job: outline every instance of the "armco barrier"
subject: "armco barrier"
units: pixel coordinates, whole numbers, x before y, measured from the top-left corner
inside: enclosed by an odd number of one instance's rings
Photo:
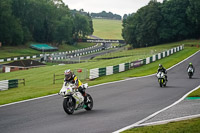
[[[113,66],[113,73],[119,73],[119,65],[115,65],[117,66]]]
[[[154,55],[150,57],[147,57],[147,58],[136,61],[134,61],[130,63],[124,63],[117,65],[113,66],[109,66],[105,68],[100,68],[90,69],[90,74],[89,78],[92,79],[93,79],[97,78],[101,76],[110,75],[121,72],[128,70],[131,68],[139,67],[139,66],[148,64],[160,59],[161,59],[179,51],[183,50],[184,46],[182,45],[177,47],[176,47],[160,53]]]
[[[23,84],[25,85],[25,79],[13,79],[11,80],[6,80],[0,81],[0,91],[7,90],[10,88],[14,88],[18,87],[18,85],[22,83]],[[21,81],[23,82],[20,82]]]
[[[99,68],[94,68],[96,69],[90,69],[90,74],[89,78],[92,79],[98,78],[99,76]]]
[[[125,63],[125,71],[129,70],[130,68],[130,63]]]
[[[99,68],[99,76],[105,76],[106,74],[106,68]]]
[[[119,72],[121,72],[125,71],[125,64],[123,63],[121,64],[119,64]]]
[[[139,61],[134,61],[130,63],[130,68],[135,68],[140,66],[143,65],[144,61],[142,60],[137,60]],[[146,60],[146,59],[145,58],[145,60]]]
[[[17,57],[6,58],[0,59],[0,63],[10,61],[15,61],[19,60],[32,59],[44,57],[45,55],[47,56],[48,56],[52,55],[50,56],[57,55],[64,55],[77,52],[78,51],[82,51],[91,49],[96,47],[98,45],[93,46],[88,48],[86,48],[77,50],[73,51],[75,50],[71,51],[61,52],[57,53],[59,52],[55,53],[47,54],[44,55],[44,54],[35,55],[31,56]],[[100,49],[97,50],[93,52],[96,52],[102,50]],[[86,53],[84,53],[84,52],[80,54],[82,55]],[[52,58],[56,60],[59,58]],[[60,57],[59,59],[62,60],[60,59],[64,59]]]
[[[143,59],[143,64],[146,64],[146,59]]]
[[[106,75],[112,75],[113,73],[113,66],[110,66],[106,67]]]
[[[150,57],[147,57],[146,60],[146,64],[149,64],[150,62]]]
[[[14,88],[18,87],[18,79],[11,79],[13,80],[9,80],[8,83],[8,87],[10,88]]]
[[[9,86],[8,84],[8,80],[2,80],[4,81],[0,81],[0,91],[7,90],[8,90]]]
[[[124,72],[122,71],[129,70],[130,68],[130,63],[124,63],[114,66],[109,66],[105,68],[100,68],[90,69],[90,74],[89,78],[92,79],[98,78],[98,77],[107,75],[111,75],[115,73]]]

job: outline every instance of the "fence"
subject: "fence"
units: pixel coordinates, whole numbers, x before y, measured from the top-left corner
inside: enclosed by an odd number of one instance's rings
[[[24,84],[25,87],[25,79],[13,79],[11,80],[6,80],[0,81],[0,91],[7,90],[11,88],[15,88],[18,87],[19,84]]]
[[[80,68],[78,69],[74,69],[72,70],[76,76],[77,76],[79,80],[84,80],[88,78],[88,70],[86,69]],[[54,74],[53,77],[53,84],[55,84],[57,80],[64,80],[64,73],[62,74]]]
[[[171,49],[157,54],[150,57],[145,58],[147,59],[143,59],[136,61],[135,61],[128,63],[124,63],[114,66],[110,66],[103,68],[98,68],[90,69],[90,73],[89,77],[90,79],[94,79],[102,76],[115,74],[116,73],[122,72],[131,69],[129,68],[134,68],[154,62],[157,60],[158,60],[171,55],[174,53],[175,53],[184,49],[184,45],[182,45]]]

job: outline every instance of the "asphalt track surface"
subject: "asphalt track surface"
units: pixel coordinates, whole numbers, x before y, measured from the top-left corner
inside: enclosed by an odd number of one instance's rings
[[[92,111],[87,111],[83,110],[77,111],[72,115],[67,115],[62,108],[62,104],[63,98],[57,95],[45,98],[15,104],[6,106],[0,107],[0,133],[12,133],[10,132],[18,133],[64,133],[62,132],[71,133],[110,133],[137,122],[162,109],[170,105],[181,98],[185,94],[200,84],[200,51],[194,56],[192,57],[168,71],[168,77],[169,81],[166,88],[160,88],[155,75],[141,78],[135,78],[113,83],[104,84],[88,88],[87,92],[91,94],[94,100],[94,107]],[[196,72],[192,80],[188,78],[186,69],[189,62],[193,63],[196,69]]]

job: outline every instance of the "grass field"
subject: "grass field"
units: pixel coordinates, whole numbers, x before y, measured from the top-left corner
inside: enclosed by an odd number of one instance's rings
[[[114,20],[100,19],[93,19],[93,23],[94,31],[93,35],[99,37],[103,39],[122,39],[121,32],[122,34],[122,21],[118,20]]]
[[[199,89],[195,91],[188,95],[188,97],[200,97],[200,87]]]
[[[4,104],[18,101],[28,99],[42,96],[56,93],[59,91],[62,85],[62,80],[56,82],[56,84],[53,84],[53,75],[54,73],[58,74],[62,74],[66,69],[83,68],[89,69],[93,68],[106,67],[104,66],[114,65],[130,61],[125,58],[124,56],[122,59],[118,59],[104,60],[85,63],[75,64],[73,64],[49,66],[27,70],[13,72],[9,73],[5,73],[1,74],[0,79],[0,80],[13,79],[21,79],[25,78],[26,82],[26,86],[21,85],[20,84],[18,88],[14,88],[6,91],[1,91],[0,94],[0,105]],[[173,65],[184,59],[198,50],[198,48],[194,47],[189,47],[186,45],[184,50],[173,55],[160,60],[155,62],[148,65],[145,65],[141,67],[124,72],[108,76],[101,77],[95,80],[91,81],[82,81],[84,82],[88,82],[90,86],[93,85],[108,82],[124,79],[128,78],[129,77],[133,77],[142,76],[155,73],[157,69],[157,67],[159,63],[163,64],[166,68],[168,68]],[[167,47],[172,48],[170,47],[175,46],[174,42],[173,44],[164,45],[163,47]],[[158,49],[163,46],[156,46],[152,48],[155,50]],[[138,51],[138,49],[134,49],[133,53],[138,53],[135,51]],[[151,48],[145,48],[147,53],[147,51]],[[136,57],[132,57],[135,58],[139,55],[135,54]],[[175,45],[179,45],[179,41],[178,43]]]
[[[139,48],[131,50],[122,50],[115,52],[109,53],[99,56],[98,56],[93,59],[99,60],[103,58],[107,58],[124,57],[128,59],[126,60],[134,60],[143,59],[147,57],[152,56],[154,54],[155,54],[165,51],[169,49],[177,46],[183,44],[183,42],[180,42],[176,43],[172,43],[168,45],[168,44],[163,45],[154,47],[148,47],[148,51],[146,48]],[[125,47],[124,49],[126,49]]]
[[[200,131],[200,118],[196,118],[196,119],[187,120],[178,122],[172,122],[167,124],[154,126],[150,126],[138,128],[136,128],[122,132],[125,133],[199,133]]]
[[[29,56],[33,55],[40,54],[43,52],[39,51],[29,48],[29,47],[28,43],[27,45],[20,45],[16,47],[10,46],[6,46],[0,47],[0,59],[5,58],[12,57],[25,56]],[[55,52],[57,52],[69,51],[73,50],[85,48],[95,45],[94,43],[79,43],[76,45],[68,45],[64,44],[59,46],[58,48],[59,50]]]

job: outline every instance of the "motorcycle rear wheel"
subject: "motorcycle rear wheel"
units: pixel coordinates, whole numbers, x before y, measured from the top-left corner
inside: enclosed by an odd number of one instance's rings
[[[190,72],[188,73],[190,80],[192,78],[193,74],[194,73]]]

